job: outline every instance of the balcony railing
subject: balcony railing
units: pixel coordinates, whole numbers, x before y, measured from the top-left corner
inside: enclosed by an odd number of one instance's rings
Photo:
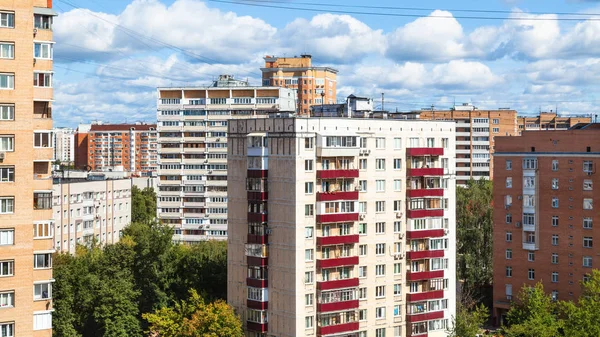
[[[433,290],[435,291],[431,291],[416,293],[407,294],[407,301],[410,302],[414,302],[423,301],[427,300],[440,299],[444,297],[444,291],[442,290]]]
[[[326,245],[352,244],[360,242],[359,241],[359,237],[358,233],[353,235],[345,235],[333,236],[321,237],[317,237],[317,245],[323,246]]]
[[[407,258],[410,260],[414,260],[430,258],[439,258],[444,257],[444,250],[425,250],[421,251],[411,251],[407,252]]]
[[[442,197],[444,194],[444,190],[440,188],[433,188],[431,189],[412,189],[407,191],[408,195],[408,197],[412,198],[427,197]]]
[[[318,326],[317,329],[317,334],[320,335],[339,334],[337,333],[351,332],[359,329],[359,322],[351,322],[347,323],[340,324],[334,325],[332,325],[324,327]]]
[[[335,192],[325,192],[327,193],[319,192],[317,193],[316,198],[317,201],[324,201],[347,200],[358,200],[359,192],[357,191],[339,191]]]
[[[355,309],[359,307],[359,300],[355,300],[341,301],[337,302],[327,303],[318,303],[317,306],[317,311],[322,312],[330,312],[346,310]]]
[[[268,301],[263,302],[259,301],[255,301],[253,300],[247,299],[247,307],[251,309],[262,310],[267,310],[268,308]]]
[[[444,270],[438,270],[434,271],[409,272],[407,274],[407,280],[410,281],[424,280],[433,279],[443,278],[444,276]]]
[[[351,222],[358,221],[359,217],[359,213],[334,213],[330,214],[325,214],[317,215],[315,220],[319,223],[326,223],[347,222]]]
[[[424,147],[426,148],[407,148],[407,155],[412,157],[417,156],[440,156],[444,155],[444,148]]]
[[[442,311],[433,311],[435,312],[431,312],[416,314],[411,314],[407,315],[407,321],[413,323],[437,319],[441,319],[444,318],[444,312]]]
[[[417,218],[432,217],[443,217],[444,215],[444,210],[442,209],[419,209],[417,210],[408,210],[407,213],[407,217],[413,219]]]
[[[345,266],[358,265],[359,261],[359,257],[357,256],[351,256],[347,257],[343,257],[326,259],[318,259],[317,262],[317,268],[331,268]]]
[[[338,170],[317,170],[317,178],[322,179],[348,178],[358,178],[359,176],[359,170],[357,169],[340,169]]]
[[[251,322],[247,322],[247,329],[251,331],[260,332],[266,332],[268,329],[268,323],[261,323]]]
[[[268,244],[268,235],[262,235],[252,234],[248,234],[247,237],[247,243],[256,244],[262,244],[260,245]]]
[[[320,291],[328,290],[348,288],[354,287],[358,287],[359,283],[359,279],[357,278],[349,278],[347,279],[334,280],[317,282],[317,289],[322,290]]]
[[[267,288],[268,286],[268,280],[264,279],[258,279],[250,278],[246,278],[246,282],[247,286],[253,287],[256,288]]]
[[[436,237],[441,237],[445,236],[445,230],[443,229],[432,229],[430,230],[418,230],[416,231],[410,230],[406,232],[408,240],[409,239],[420,239]]]
[[[411,177],[430,176],[443,176],[444,174],[444,169],[442,168],[415,168],[411,169],[407,169],[407,176]]]

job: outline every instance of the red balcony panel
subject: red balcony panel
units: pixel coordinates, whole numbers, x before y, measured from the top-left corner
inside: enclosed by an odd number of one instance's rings
[[[347,222],[351,222],[358,221],[359,217],[359,213],[335,213],[333,214],[325,214],[317,215],[317,219],[316,217],[317,222],[322,223],[326,223]]]
[[[264,324],[252,322],[247,322],[247,329],[251,331],[260,332],[267,332],[268,328],[268,323],[262,323]]]
[[[247,237],[247,243],[263,244],[267,244],[268,242],[268,235],[262,235],[248,234]]]
[[[431,230],[430,230],[407,231],[407,238],[410,239],[418,239],[429,238],[442,237],[446,234],[444,229],[433,229]]]
[[[250,178],[267,178],[268,176],[268,170],[247,170],[247,177]]]
[[[444,213],[444,209],[424,209],[420,210],[411,210],[407,211],[407,217],[413,219],[417,218],[432,217],[443,217]]]
[[[253,287],[256,288],[267,288],[268,286],[268,280],[264,279],[260,279],[246,278],[246,282],[247,286]]]
[[[348,301],[329,303],[323,303],[317,304],[317,311],[322,313],[325,312],[331,312],[351,309],[355,309],[359,307],[359,301],[357,300],[350,300],[352,301]]]
[[[408,294],[407,297],[407,301],[410,302],[417,302],[426,300],[441,299],[444,297],[444,291],[442,290],[436,290],[434,291],[424,292],[412,294]]]
[[[267,310],[268,308],[268,302],[263,302],[247,299],[247,307],[251,309],[262,310]]]
[[[247,256],[247,264],[250,266],[267,266],[268,264],[268,258],[264,258],[251,256]]]
[[[431,148],[428,147],[424,148],[407,148],[407,155],[410,156],[440,156],[444,155],[444,148]]]
[[[333,236],[321,237],[317,237],[317,245],[321,245],[322,246],[327,245],[350,244],[358,243],[359,241],[359,236],[360,235],[357,234],[353,235],[347,235]]]
[[[440,188],[441,189],[414,189],[408,190],[408,197],[412,198],[425,197],[442,197],[444,194],[444,190]]]
[[[267,222],[268,216],[267,214],[263,213],[251,213],[249,212],[247,216],[248,220],[248,222]]]
[[[357,256],[352,256],[350,257],[345,257],[326,259],[321,259],[317,260],[317,268],[330,268],[344,266],[354,265],[358,265],[359,261],[359,257]]]
[[[444,169],[442,168],[416,168],[412,169],[408,169],[407,172],[407,176],[413,177],[428,176],[443,176],[444,174]]]
[[[346,200],[358,200],[359,196],[359,192],[357,191],[349,191],[341,192],[343,191],[339,191],[337,192],[323,193],[319,192],[317,193],[316,198],[317,201],[325,201]]]
[[[355,331],[359,329],[359,322],[351,322],[349,323],[341,324],[328,326],[324,327],[317,327],[317,334],[320,335],[324,335],[340,333],[349,332]]]
[[[258,192],[248,191],[247,194],[247,199],[250,200],[259,201],[263,201],[268,199],[268,192]]]
[[[433,279],[443,278],[444,276],[444,270],[436,270],[436,271],[414,272],[408,272],[407,275],[407,279],[410,281]]]
[[[420,313],[422,314],[407,315],[407,320],[412,323],[422,322],[425,321],[444,318],[444,312],[442,311],[434,311],[436,312]]]
[[[359,170],[357,169],[348,169],[346,170],[317,170],[317,178],[324,179],[347,178],[358,178],[359,176]]]
[[[348,279],[336,280],[317,282],[317,288],[322,291],[327,290],[340,289],[347,288],[358,287],[359,283],[359,279],[357,278],[350,278]]]
[[[439,258],[444,257],[444,250],[426,250],[422,251],[415,251],[407,252],[407,258],[410,260],[414,260],[430,258]]]

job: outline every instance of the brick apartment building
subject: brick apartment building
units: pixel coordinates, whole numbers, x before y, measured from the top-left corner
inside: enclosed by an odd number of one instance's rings
[[[518,116],[517,120],[519,132],[529,130],[566,130],[578,124],[588,124],[592,122],[592,118],[589,116],[560,116],[555,112],[542,112],[536,116]]]
[[[580,293],[580,282],[600,262],[598,245],[593,246],[593,240],[598,238],[598,226],[592,225],[600,223],[600,215],[594,208],[599,208],[600,197],[598,164],[600,166],[600,129],[597,124],[590,124],[585,127],[566,131],[524,131],[520,137],[496,137],[496,149],[494,157],[494,287],[493,296],[494,316],[498,324],[502,323],[511,301],[524,284],[530,286],[541,281],[546,289],[554,298],[562,300],[576,300]]]

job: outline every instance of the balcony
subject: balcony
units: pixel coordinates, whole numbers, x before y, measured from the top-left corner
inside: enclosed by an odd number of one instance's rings
[[[522,225],[523,231],[531,232],[535,232],[536,229],[534,224],[524,224]]]
[[[256,332],[266,332],[268,329],[268,323],[261,323],[251,322],[247,322],[247,329]]]
[[[248,234],[247,237],[247,243],[252,244],[259,244],[263,245],[264,244],[268,244],[268,235],[262,235],[252,234]]]
[[[359,191],[338,191],[336,192],[332,192],[326,193],[318,192],[316,196],[316,201],[325,201],[348,200],[358,200],[359,195]]]
[[[536,244],[531,242],[523,242],[522,244],[522,248],[525,250],[538,250],[538,247],[536,247]]]
[[[407,148],[407,155],[412,157],[421,156],[440,156],[444,155],[444,148],[439,148],[427,147],[425,148]]]
[[[359,217],[359,213],[335,213],[331,214],[325,214],[317,215],[315,220],[319,223],[326,223],[347,222],[351,222],[358,221]]]
[[[250,178],[267,178],[268,176],[268,170],[258,170],[251,169],[247,170],[247,177]]]
[[[443,278],[444,276],[444,270],[438,270],[434,271],[409,272],[407,272],[407,280],[410,281],[425,280]]]
[[[317,170],[317,178],[322,179],[348,178],[358,178],[359,176],[359,170],[357,169],[341,169],[339,170]]]
[[[428,300],[438,299],[442,299],[444,296],[444,291],[442,290],[433,290],[435,291],[431,291],[418,293],[407,294],[407,301],[410,302],[416,302]]]
[[[268,259],[267,257],[263,257],[247,256],[247,264],[250,266],[267,266],[268,264]]]
[[[333,236],[321,237],[317,237],[317,245],[321,246],[330,245],[351,244],[358,243],[359,241],[359,236],[360,235],[357,234],[353,235],[347,235]]]
[[[359,279],[357,278],[347,278],[349,279],[334,280],[317,282],[317,289],[322,291],[326,290],[341,289],[345,288],[358,287],[359,283]]]
[[[417,218],[434,217],[443,217],[444,215],[444,210],[442,209],[419,209],[417,210],[408,210],[407,213],[407,217],[413,219]]]
[[[247,286],[253,287],[256,288],[267,288],[268,286],[268,280],[264,279],[260,279],[246,278],[246,282]]]
[[[432,176],[443,176],[444,174],[444,169],[442,168],[415,168],[411,169],[407,169],[407,176],[411,177]]]
[[[262,310],[267,310],[268,308],[268,302],[263,302],[247,299],[247,307],[251,309]]]
[[[429,230],[407,231],[407,238],[410,239],[420,239],[429,238],[442,237],[446,234],[444,229],[432,229],[430,230]]]
[[[407,258],[410,260],[414,260],[430,258],[439,258],[444,257],[444,250],[425,250],[421,251],[411,251],[407,252]]]
[[[410,198],[431,197],[442,197],[444,194],[444,190],[440,188],[438,189],[432,188],[434,189],[412,189],[407,191],[408,197]]]
[[[258,222],[260,223],[267,222],[268,215],[265,213],[253,213],[249,212],[247,215],[247,220],[250,222]]]
[[[247,199],[250,200],[260,201],[267,200],[268,198],[268,192],[254,192],[250,191],[248,192],[247,193]]]
[[[359,307],[359,301],[357,300],[348,300],[350,301],[345,301],[329,303],[318,303],[317,306],[317,311],[322,313],[325,312],[331,312],[338,311],[355,309]]]
[[[355,331],[359,329],[359,322],[351,322],[349,323],[345,323],[336,325],[332,325],[324,327],[318,326],[317,329],[317,334],[319,335],[340,334],[338,333],[350,332]]]
[[[415,323],[425,321],[444,318],[444,312],[442,311],[436,311],[434,312],[423,313],[417,314],[407,315],[407,321],[411,323]]]
[[[318,259],[317,262],[317,268],[332,268],[336,267],[347,266],[358,265],[359,261],[359,257],[357,256],[350,256],[348,257],[344,257],[325,259]]]

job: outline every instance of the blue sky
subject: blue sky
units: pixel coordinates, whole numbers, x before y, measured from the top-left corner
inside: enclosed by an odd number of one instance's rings
[[[391,1],[387,0],[355,1],[274,0],[269,5],[308,8],[307,2],[336,5],[331,7],[319,6],[321,10],[414,14],[421,17],[408,17],[302,11],[241,5],[239,0],[224,0],[231,3],[194,0],[54,0],[54,8],[60,14],[55,21],[55,126],[72,126],[94,120],[115,122],[152,121],[156,118],[156,86],[205,85],[219,74],[228,73],[258,84],[263,55],[287,55],[312,54],[314,64],[333,66],[338,69],[338,99],[351,93],[378,98],[382,92],[386,92],[386,108],[406,111],[434,105],[444,109],[455,103],[470,102],[481,108],[513,108],[524,114],[557,108],[561,114],[595,114],[600,100],[596,94],[600,80],[600,1],[566,0],[539,1],[513,0],[460,1]],[[354,6],[422,7],[427,11],[347,7]],[[463,16],[483,16],[497,18],[493,20],[459,18]],[[596,16],[570,16],[556,13],[592,13]],[[463,9],[506,12],[483,13],[462,12]],[[575,21],[559,21],[555,19],[579,18]],[[431,16],[452,17],[442,19]]]

